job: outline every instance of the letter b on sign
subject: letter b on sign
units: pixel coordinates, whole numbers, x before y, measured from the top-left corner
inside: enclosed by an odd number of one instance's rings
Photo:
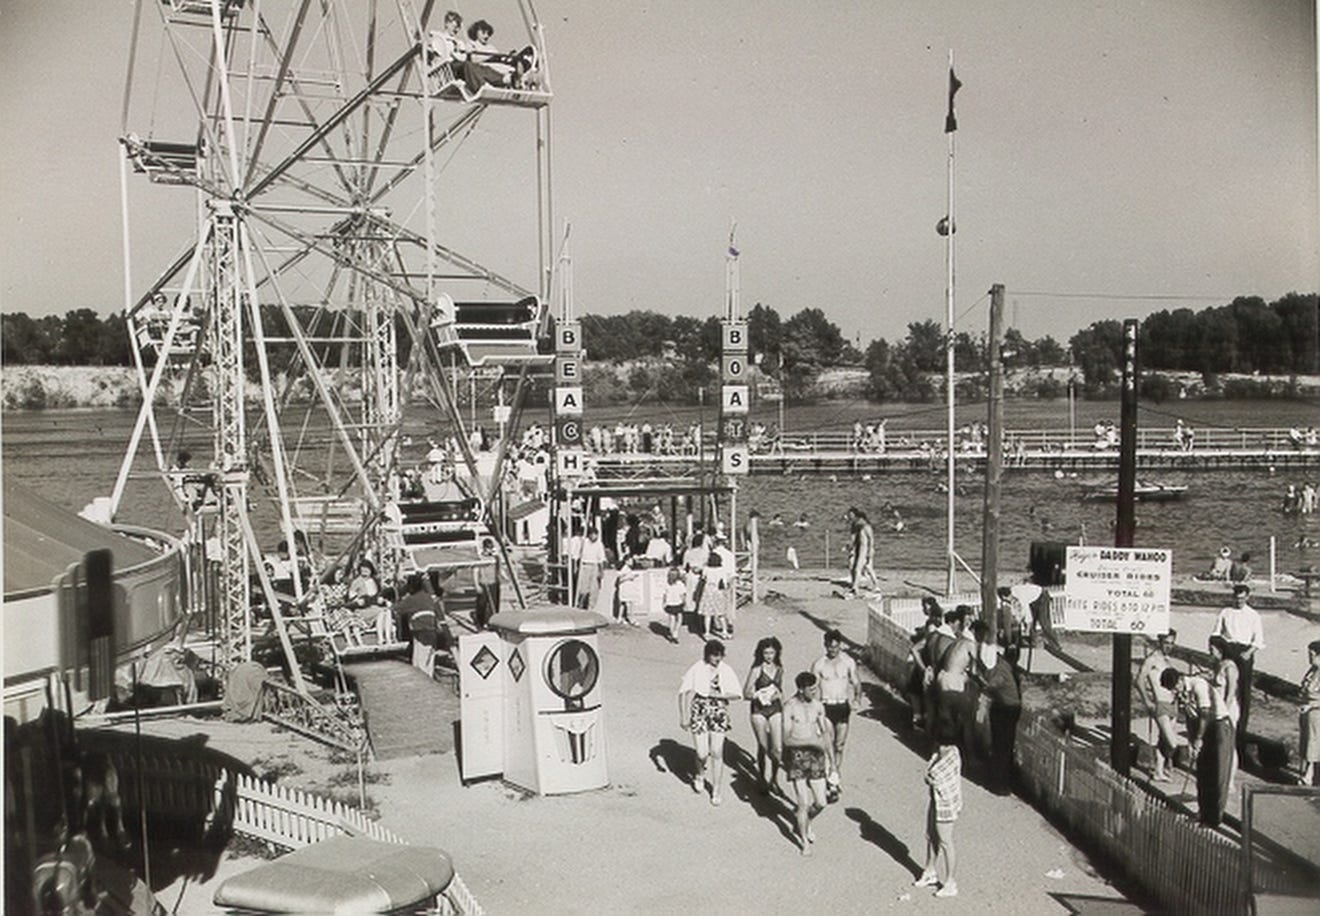
[[[579,322],[563,322],[556,325],[556,351],[560,353],[576,353],[582,350],[581,328]]]
[[[746,323],[739,321],[730,321],[723,324],[722,348],[725,353],[734,352],[746,353],[748,349],[748,336]]]

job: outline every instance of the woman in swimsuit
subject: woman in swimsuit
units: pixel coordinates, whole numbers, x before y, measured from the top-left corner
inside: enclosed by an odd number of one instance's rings
[[[768,794],[777,784],[782,748],[783,723],[782,706],[782,687],[783,671],[781,658],[782,648],[780,641],[774,637],[766,637],[757,642],[753,662],[744,683],[744,695],[750,702],[751,725],[757,741],[757,773],[761,794]],[[767,775],[767,760],[770,769]]]

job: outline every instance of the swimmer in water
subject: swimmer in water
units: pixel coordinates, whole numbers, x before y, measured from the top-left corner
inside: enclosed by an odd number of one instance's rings
[[[810,523],[805,513],[802,513],[794,524],[795,527],[800,528],[806,528],[810,527]]]

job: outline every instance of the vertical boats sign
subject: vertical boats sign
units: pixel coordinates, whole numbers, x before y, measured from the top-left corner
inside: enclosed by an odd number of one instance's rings
[[[1169,627],[1171,572],[1171,551],[1166,549],[1092,546],[1069,546],[1066,551],[1065,624],[1068,629],[1080,631],[1148,634],[1152,635],[1167,631]]]

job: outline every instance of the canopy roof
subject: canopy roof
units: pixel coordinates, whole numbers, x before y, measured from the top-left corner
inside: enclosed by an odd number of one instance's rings
[[[4,594],[9,596],[21,593],[49,589],[53,579],[90,551],[105,548],[113,551],[113,566],[117,570],[138,565],[159,556],[149,547],[86,519],[37,495],[28,488],[6,476],[3,486]]]

